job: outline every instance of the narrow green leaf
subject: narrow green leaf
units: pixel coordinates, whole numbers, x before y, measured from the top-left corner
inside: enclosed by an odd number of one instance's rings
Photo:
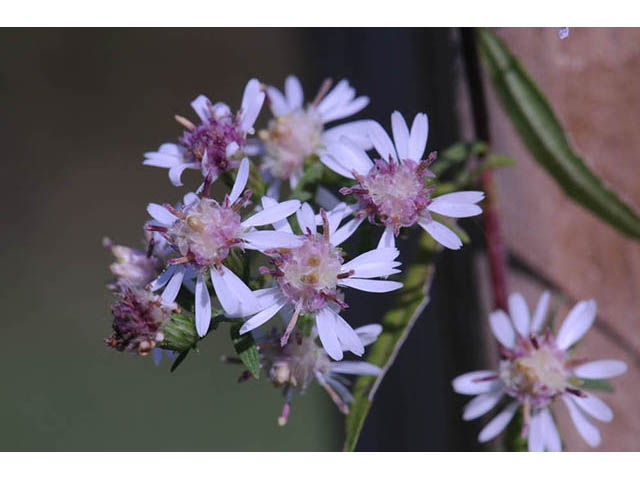
[[[427,293],[434,270],[432,262],[434,254],[442,248],[427,234],[423,232],[420,241],[417,256],[408,269],[405,276],[403,289],[398,290],[394,307],[385,314],[382,320],[383,331],[372,347],[367,357],[367,361],[381,367],[383,371],[378,377],[364,376],[360,377],[354,385],[353,394],[354,399],[350,406],[350,411],[346,418],[345,425],[346,435],[344,447],[344,451],[354,451],[359,435],[378,387],[389,369],[392,365],[399,351],[415,323],[427,305],[429,300]]]
[[[567,137],[548,101],[524,68],[504,44],[489,29],[483,28],[477,31],[477,40],[480,52],[488,71],[490,78],[504,109],[522,140],[534,158],[556,181],[571,198],[597,215],[614,227],[631,237],[640,238],[640,217],[630,206],[625,203],[596,176],[574,152],[568,142]]]
[[[435,175],[439,177],[449,169],[467,162],[471,155],[481,155],[487,152],[487,146],[484,142],[479,141],[475,142],[460,142],[450,146],[438,153],[438,157],[430,168],[430,169]]]
[[[580,388],[588,390],[607,392],[613,392],[614,388],[612,384],[608,381],[604,379],[577,379],[576,385]]]
[[[176,370],[185,359],[187,356],[189,352],[189,350],[183,350],[178,356],[172,365],[170,371],[172,373]]]
[[[230,332],[233,345],[238,356],[245,366],[250,372],[254,378],[258,379],[260,374],[260,362],[258,349],[251,333],[240,335],[239,332],[242,322],[236,322],[231,327]]]

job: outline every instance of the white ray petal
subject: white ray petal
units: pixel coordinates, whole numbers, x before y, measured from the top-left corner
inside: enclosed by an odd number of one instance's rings
[[[320,160],[326,167],[344,177],[351,179],[355,178],[347,166],[343,165],[342,159],[338,160],[334,154],[328,153],[320,153],[319,156]]]
[[[428,135],[428,116],[424,113],[418,113],[414,119],[411,130],[410,135],[408,149],[408,158],[409,158],[415,161],[420,161],[424,153],[426,146]]]
[[[600,433],[598,429],[593,423],[574,402],[572,398],[567,395],[562,395],[561,397],[569,412],[571,418],[578,432],[588,445],[592,447],[595,447],[599,445],[601,441]]]
[[[170,226],[179,219],[163,206],[158,204],[153,203],[149,203],[147,207],[147,211],[152,218],[157,221],[166,226]]]
[[[559,330],[556,337],[556,342],[559,348],[566,350],[576,342],[586,333],[593,323],[596,317],[597,307],[595,300],[586,300],[577,303],[572,309],[567,316]]]
[[[286,218],[297,211],[300,207],[300,200],[289,200],[270,207],[266,208],[250,217],[242,222],[242,226],[246,228],[254,226],[260,226],[274,223]]]
[[[224,273],[222,276],[223,281],[227,284],[229,290],[236,298],[240,306],[240,311],[258,311],[260,308],[260,304],[249,288],[235,273],[225,266],[223,264],[222,269]]]
[[[484,194],[481,192],[455,192],[448,194],[442,195],[434,198],[432,203],[427,207],[430,211],[453,218],[462,218],[474,216],[482,213],[482,209],[467,199],[471,198],[480,197],[477,201],[481,200]]]
[[[509,313],[517,332],[524,337],[528,336],[530,332],[530,315],[528,307],[524,298],[520,293],[515,293],[509,296],[508,301]]]
[[[168,304],[173,303],[175,300],[182,284],[185,272],[184,268],[181,266],[177,266],[171,279],[168,283],[161,296],[163,303]]]
[[[393,227],[387,226],[384,230],[377,247],[379,249],[384,248],[395,247],[395,235]]]
[[[229,288],[229,287],[216,268],[211,268],[210,270],[212,283],[215,294],[225,313],[232,314],[239,311],[239,302],[237,298]]]
[[[603,422],[609,422],[613,420],[613,412],[609,406],[604,401],[597,397],[585,392],[586,397],[580,397],[576,396],[572,397],[573,401],[584,411],[594,418]]]
[[[151,291],[155,291],[163,287],[172,277],[177,267],[172,265],[170,265],[167,269],[163,271],[160,275],[149,284],[149,288]]]
[[[275,303],[269,307],[261,311],[250,318],[244,323],[240,329],[239,333],[243,334],[252,330],[264,324],[279,312],[285,305],[285,301],[280,301],[282,302]]]
[[[548,408],[544,408],[540,412],[545,449],[552,452],[558,452],[562,450],[562,442],[553,418]]]
[[[355,269],[356,267],[372,263],[389,262],[393,262],[399,255],[399,250],[395,248],[378,248],[359,255],[343,265],[342,270],[347,271],[351,269]]]
[[[463,420],[468,421],[478,418],[488,412],[501,400],[504,395],[504,391],[500,390],[495,391],[482,394],[476,396],[465,405],[463,412]]]
[[[314,212],[309,204],[305,202],[300,209],[296,211],[296,216],[299,225],[304,235],[305,234],[309,233],[316,234],[316,225]]]
[[[507,348],[512,349],[514,348],[515,344],[516,335],[508,316],[501,310],[497,310],[489,314],[489,321],[493,334],[500,343]]]
[[[453,379],[452,384],[454,391],[461,394],[470,395],[474,395],[486,393],[500,389],[502,389],[503,385],[502,381],[500,381],[497,372],[489,370],[480,370],[463,374]],[[488,378],[492,378],[496,376],[496,379],[486,380]]]
[[[338,246],[352,236],[360,225],[364,221],[365,217],[360,218],[355,218],[346,223],[341,227],[336,230],[330,237],[330,242],[333,247]]]
[[[356,334],[359,336],[362,342],[365,347],[375,342],[380,334],[381,334],[383,329],[380,324],[369,324],[355,329]]]
[[[396,290],[402,287],[402,283],[400,282],[383,280],[377,280],[354,278],[347,278],[339,281],[339,285],[347,286],[353,288],[363,291],[378,293],[384,293]]]
[[[328,112],[321,115],[322,121],[326,123],[345,118],[355,114],[363,109],[368,105],[370,101],[369,97],[361,96],[343,105],[337,107]]]
[[[245,242],[245,248],[249,249],[262,251],[271,249],[284,248],[295,248],[301,246],[303,242],[302,238],[291,233],[288,233],[284,231],[264,230],[254,230],[241,234],[239,237]]]
[[[195,292],[195,319],[197,332],[200,337],[204,337],[207,333],[210,324],[212,312],[211,309],[211,299],[202,274],[201,272],[197,277]]]
[[[323,347],[330,357],[335,360],[341,360],[343,357],[343,352],[342,347],[336,333],[335,321],[333,313],[330,309],[325,307],[317,311],[316,316],[316,324],[321,342]]]
[[[617,360],[598,360],[596,361],[589,362],[574,368],[573,372],[576,377],[587,379],[602,379],[611,378],[622,374],[627,371],[627,366],[625,362]]]
[[[532,416],[529,426],[528,439],[528,450],[531,452],[540,452],[544,451],[544,437],[542,419],[540,413],[537,413]]]
[[[402,161],[410,157],[408,155],[409,141],[409,129],[402,115],[399,111],[394,111],[391,116],[392,130],[395,146],[399,157]]]
[[[295,75],[291,75],[286,78],[285,83],[285,92],[286,98],[290,111],[294,110],[298,108],[302,107],[304,99],[304,95],[302,87],[300,81]]]
[[[356,355],[361,356],[364,354],[364,346],[361,339],[350,325],[338,314],[332,311],[331,311],[334,316],[336,331],[339,340],[343,350],[350,351]]]
[[[283,94],[276,88],[269,85],[266,89],[270,104],[271,109],[274,116],[283,116],[291,112],[291,110]]]
[[[264,101],[265,93],[260,90],[260,82],[256,79],[251,79],[247,84],[244,91],[241,107],[241,114],[240,127],[242,131],[251,134],[254,132],[253,125],[258,116]]]
[[[241,162],[238,171],[233,187],[229,195],[229,200],[232,205],[240,196],[244,190],[248,180],[250,167],[249,159],[246,157],[244,157]]]
[[[207,97],[203,95],[199,95],[198,97],[191,102],[191,106],[198,116],[202,122],[207,122],[210,117],[209,105],[211,105],[210,101]]]
[[[436,221],[428,221],[422,218],[419,222],[420,226],[428,233],[439,243],[449,249],[456,250],[462,246],[462,242],[458,236],[450,229],[444,225]]]
[[[397,155],[392,142],[385,130],[380,124],[372,120],[368,125],[369,135],[376,150],[380,156],[381,159],[388,162],[390,157],[397,161]]]
[[[493,418],[481,431],[478,436],[478,441],[482,443],[491,440],[501,433],[512,419],[519,405],[519,404],[516,400],[508,405],[505,409]]]
[[[380,367],[363,361],[342,361],[338,362],[332,362],[330,365],[330,371],[333,373],[337,373],[355,375],[364,375],[377,376],[382,371]]]
[[[535,311],[532,319],[531,328],[532,333],[536,333],[542,328],[547,314],[550,297],[550,291],[545,291],[541,296],[539,300]]]

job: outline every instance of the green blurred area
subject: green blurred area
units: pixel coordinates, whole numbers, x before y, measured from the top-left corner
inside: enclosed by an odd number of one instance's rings
[[[147,202],[175,202],[188,190],[171,187],[166,170],[142,166],[142,155],[165,141],[175,141],[181,130],[172,118],[176,113],[191,115],[189,103],[199,92],[228,102],[234,109],[239,105],[244,84],[252,76],[281,85],[286,75],[298,69],[297,32],[288,30],[31,30],[7,29],[0,31],[0,104],[3,186],[0,190],[3,218],[0,255],[3,273],[0,300],[5,309],[0,328],[3,347],[0,351],[0,398],[1,450],[335,450],[341,446],[341,417],[325,393],[315,386],[303,396],[295,396],[289,423],[284,429],[276,425],[284,399],[266,379],[237,384],[241,368],[220,363],[220,355],[233,354],[226,325],[200,344],[201,353],[191,355],[173,375],[166,357],[157,369],[151,360],[109,350],[102,342],[110,333],[108,280],[111,255],[100,244],[106,234],[116,243],[140,246]],[[184,173],[192,188],[199,183],[194,172]]]

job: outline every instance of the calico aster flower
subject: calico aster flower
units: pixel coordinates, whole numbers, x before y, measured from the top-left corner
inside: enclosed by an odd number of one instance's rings
[[[353,212],[361,220],[367,217],[372,224],[379,222],[386,227],[378,245],[385,247],[393,247],[400,228],[418,224],[438,242],[447,248],[459,249],[463,243],[452,230],[432,218],[431,212],[454,218],[472,217],[481,213],[481,208],[476,204],[484,198],[484,193],[477,191],[455,192],[430,198],[435,186],[426,186],[426,179],[435,175],[427,169],[436,156],[433,152],[427,159],[423,160],[428,134],[427,114],[421,113],[416,115],[410,131],[402,115],[396,111],[391,116],[392,127],[395,145],[379,123],[371,121],[368,125],[369,135],[380,158],[373,162],[363,149],[347,138],[333,144],[327,155],[320,157],[326,166],[338,173],[357,182],[354,186],[342,188],[340,192],[345,195],[352,195],[358,200]]]
[[[268,101],[275,118],[269,122],[268,128],[259,132],[265,151],[261,168],[270,175],[278,186],[281,180],[288,180],[293,189],[303,173],[303,161],[312,154],[322,155],[331,144],[343,136],[350,138],[364,149],[372,148],[366,132],[367,121],[356,121],[325,129],[326,124],[352,115],[362,110],[369,102],[369,98],[363,96],[355,98],[355,89],[349,86],[348,80],[342,80],[329,92],[330,81],[325,82],[312,103],[304,105],[303,89],[297,77],[291,76],[286,78],[284,94],[274,87],[266,87]]]
[[[187,129],[183,134],[178,143],[166,143],[160,146],[159,151],[146,153],[143,164],[169,169],[169,176],[172,183],[177,186],[182,185],[181,176],[184,169],[200,169],[204,178],[212,182],[221,174],[232,168],[236,168],[247,153],[247,135],[254,133],[253,125],[261,109],[265,96],[257,79],[251,79],[247,84],[244,91],[240,110],[234,116],[226,104],[220,102],[212,104],[208,98],[202,95],[198,96],[191,104],[199,118],[199,123],[195,124],[183,117],[176,115],[176,120]]]
[[[597,308],[595,300],[581,301],[572,308],[555,337],[549,329],[542,331],[549,300],[549,292],[544,292],[531,319],[525,299],[519,293],[509,296],[509,316],[501,310],[492,313],[489,320],[493,333],[502,346],[502,358],[498,371],[481,370],[461,375],[453,380],[453,388],[458,393],[477,396],[464,407],[463,420],[471,420],[486,414],[505,397],[509,400],[505,408],[488,423],[479,434],[478,441],[483,442],[491,440],[504,430],[521,405],[523,409],[524,425],[522,435],[528,437],[529,451],[561,451],[561,440],[550,410],[551,403],[557,398],[562,399],[576,428],[584,440],[593,448],[601,442],[600,433],[593,420],[608,422],[614,417],[612,411],[602,400],[580,388],[584,379],[604,379],[623,374],[627,368],[624,362],[616,360],[587,361],[583,358],[576,358],[570,349],[590,328],[595,318]]]
[[[353,399],[348,387],[350,383],[343,375],[368,375],[377,376],[382,369],[365,361],[345,361],[335,362],[331,361],[326,352],[317,342],[317,333],[314,329],[311,335],[305,337],[299,334],[283,347],[279,341],[279,335],[255,335],[260,353],[261,363],[268,373],[270,380],[278,387],[284,387],[285,404],[278,422],[282,427],[286,424],[290,410],[293,390],[298,389],[302,394],[315,379],[322,386],[343,414],[348,414],[348,405]],[[355,333],[364,347],[375,341],[382,330],[381,325],[371,324],[355,329]]]
[[[249,172],[249,159],[243,159],[233,188],[222,204],[209,198],[206,187],[202,198],[190,193],[185,199],[185,205],[178,209],[168,205],[149,204],[148,211],[155,221],[148,229],[162,233],[178,256],[168,261],[169,266],[151,285],[152,291],[165,287],[161,297],[169,303],[174,301],[182,284],[191,277],[196,276],[195,290],[196,324],[198,334],[203,337],[208,329],[211,317],[211,302],[204,275],[209,273],[216,296],[226,314],[230,316],[238,315],[241,310],[259,309],[259,304],[255,296],[241,279],[223,264],[232,248],[250,249],[262,251],[278,248],[292,248],[300,245],[301,241],[294,234],[269,230],[258,230],[254,228],[283,220],[300,208],[300,202],[296,200],[273,204],[243,220],[238,212],[248,200],[252,191],[247,190],[241,195],[246,185]]]
[[[395,248],[382,248],[364,253],[348,262],[343,262],[343,252],[338,246],[354,232],[354,219],[339,228],[341,221],[349,212],[343,204],[328,213],[321,211],[323,226],[322,235],[316,231],[316,218],[310,206],[306,202],[296,214],[299,226],[304,233],[299,247],[272,251],[272,269],[263,268],[263,272],[271,274],[275,281],[275,286],[256,292],[262,308],[244,323],[240,330],[241,334],[248,332],[265,323],[286,306],[292,306],[290,318],[281,342],[284,347],[300,315],[313,314],[319,337],[325,350],[335,360],[342,359],[344,350],[348,350],[359,356],[365,351],[362,343],[352,328],[338,313],[347,306],[343,300],[342,288],[349,287],[368,292],[389,292],[402,287],[401,282],[373,279],[377,277],[386,277],[400,271],[395,268],[401,264],[395,261],[400,252]],[[293,232],[287,221],[273,225],[276,230],[287,233]]]

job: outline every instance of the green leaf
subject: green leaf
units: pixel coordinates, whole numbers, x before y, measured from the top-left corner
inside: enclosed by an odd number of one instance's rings
[[[189,352],[189,350],[185,350],[180,353],[172,365],[169,372],[173,373],[178,367],[184,361],[187,356]]]
[[[231,327],[230,332],[233,345],[236,352],[241,361],[250,372],[254,378],[258,379],[260,374],[260,364],[259,353],[253,337],[250,333],[242,335],[238,334],[242,324],[241,322],[235,322]]]
[[[503,43],[487,28],[477,30],[477,40],[480,52],[488,71],[490,78],[504,109],[522,140],[534,158],[556,181],[571,198],[622,232],[634,238],[640,238],[640,217],[630,206],[625,203],[596,176],[574,152],[568,142],[567,137],[548,101],[524,68]]]
[[[322,179],[324,168],[325,168],[316,155],[312,155],[310,158],[305,160],[305,168],[302,176],[299,180],[295,188],[291,194],[291,199],[298,199],[302,201],[305,201],[311,198],[311,193],[305,190],[306,185],[312,185],[318,182]]]
[[[483,142],[480,141],[476,142],[461,142],[454,144],[439,152],[438,157],[434,162],[430,169],[438,178],[449,169],[467,162],[472,155],[481,155],[487,153],[487,145]]]
[[[350,406],[350,410],[345,422],[346,437],[344,447],[344,451],[354,451],[359,435],[378,387],[389,369],[392,365],[399,351],[416,321],[427,306],[429,300],[427,293],[433,275],[434,269],[432,262],[434,255],[442,249],[429,235],[423,232],[420,241],[417,256],[411,264],[406,273],[404,280],[404,286],[398,292],[394,303],[394,307],[385,314],[382,320],[383,331],[372,347],[367,357],[367,361],[382,368],[382,372],[378,377],[362,376],[356,381],[353,391],[354,399]]]
[[[574,379],[578,381],[575,382],[576,386],[583,389],[590,390],[606,392],[613,392],[614,388],[612,384],[608,381],[604,379]]]

